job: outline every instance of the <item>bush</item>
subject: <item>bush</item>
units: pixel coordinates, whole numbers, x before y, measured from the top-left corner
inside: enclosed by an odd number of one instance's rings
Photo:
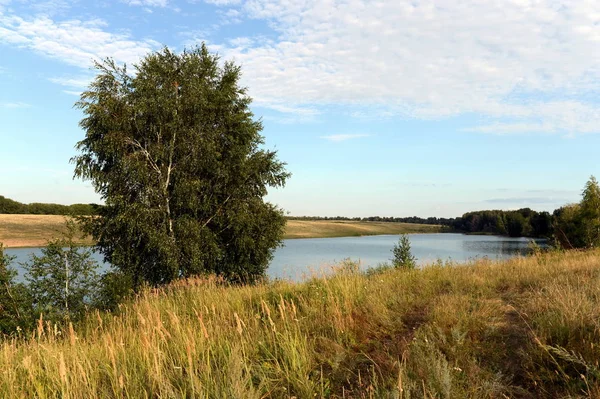
[[[28,290],[22,283],[15,283],[16,271],[10,267],[13,257],[5,255],[3,246],[0,242],[0,335],[5,335],[14,334],[29,327],[33,319],[31,317],[31,299]]]
[[[100,283],[93,302],[93,307],[100,310],[113,311],[117,309],[118,305],[133,294],[133,281],[130,275],[117,271],[108,271],[100,277]]]
[[[30,261],[23,265],[27,273],[26,278],[33,302],[33,312],[35,316],[43,313],[45,318],[56,322],[65,319],[75,320],[81,317],[90,306],[98,283],[96,272],[98,265],[91,257],[91,251],[75,243],[76,224],[71,220],[66,221],[67,232],[62,238],[48,242],[47,246],[43,249],[41,256],[32,255]]]

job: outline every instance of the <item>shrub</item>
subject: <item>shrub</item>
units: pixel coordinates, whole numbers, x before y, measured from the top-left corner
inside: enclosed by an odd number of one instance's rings
[[[392,262],[395,268],[401,268],[414,269],[416,266],[416,259],[411,253],[411,247],[409,238],[406,234],[402,234],[399,239],[398,243],[394,245],[393,250],[392,248],[393,256]]]

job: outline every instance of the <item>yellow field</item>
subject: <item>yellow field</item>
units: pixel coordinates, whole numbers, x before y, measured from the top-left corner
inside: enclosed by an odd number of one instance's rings
[[[65,228],[64,224],[65,220],[65,216],[55,215],[18,215],[0,214],[0,243],[3,243],[5,247],[33,247],[45,245],[48,240],[60,237]],[[81,240],[81,242],[91,244],[93,241],[89,240]]]
[[[287,224],[285,238],[315,238],[334,237],[353,236],[372,235],[391,234],[414,233],[435,233],[440,232],[442,226],[436,225],[429,225],[406,223],[374,222],[340,221],[311,221],[289,220]]]
[[[287,225],[285,238],[314,238],[371,235],[384,234],[419,233],[431,233],[440,231],[440,226],[412,224],[408,223],[364,222],[342,221],[306,221],[290,220]],[[47,241],[59,237],[64,228],[65,217],[54,215],[12,215],[0,214],[0,241],[6,247],[32,247],[45,245]],[[92,240],[88,239],[81,242],[91,244]]]

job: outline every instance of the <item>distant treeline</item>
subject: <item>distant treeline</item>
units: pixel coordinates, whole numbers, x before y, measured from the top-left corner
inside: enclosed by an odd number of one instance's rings
[[[331,217],[309,216],[286,216],[290,220],[316,220],[331,221],[329,220],[409,223],[431,225],[441,225],[455,231],[475,234],[479,233],[488,234],[507,235],[513,237],[550,237],[553,233],[553,220],[564,213],[562,208],[551,214],[547,212],[538,212],[528,208],[524,208],[512,211],[496,210],[484,210],[465,213],[462,217],[452,218],[443,218],[433,217],[423,218],[415,216],[407,217],[383,217],[379,216],[359,217],[351,217],[339,216]],[[96,215],[101,205],[95,204],[79,204],[65,205],[46,203],[34,203],[26,204],[15,201],[0,195],[0,214],[28,214],[51,215]]]
[[[378,216],[362,217],[348,217],[340,216],[330,217],[308,216],[288,216],[288,220],[321,220],[325,221],[330,220],[355,221],[387,222],[406,223],[437,225],[444,225],[451,226],[455,218],[441,218],[433,217],[423,218],[415,216],[409,217],[382,217]]]
[[[484,210],[465,213],[462,217],[452,218],[441,218],[433,217],[423,218],[415,216],[409,217],[382,217],[378,216],[349,218],[341,216],[331,217],[317,217],[311,216],[287,217],[291,220],[337,220],[383,222],[396,222],[447,226],[455,231],[469,233],[478,233],[504,235],[515,237],[550,237],[553,231],[552,226],[553,216],[547,212],[539,212],[526,208],[513,211],[493,210]]]
[[[513,211],[493,210],[478,211],[465,213],[462,217],[457,218],[449,225],[455,230],[468,233],[484,233],[502,235],[507,235],[513,237],[550,237],[553,232],[553,218],[551,214],[547,212],[539,212],[526,208]]]
[[[34,203],[26,204],[15,201],[0,195],[0,214],[27,214],[50,215],[96,215],[100,205],[94,204],[78,204],[66,205],[46,203]]]

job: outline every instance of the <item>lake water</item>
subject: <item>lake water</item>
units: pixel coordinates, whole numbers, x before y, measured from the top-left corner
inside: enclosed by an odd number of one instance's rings
[[[277,249],[267,272],[270,277],[300,280],[306,276],[330,272],[334,265],[348,258],[358,262],[363,270],[391,260],[393,247],[398,241],[399,235],[380,235],[374,236],[284,240],[284,246]],[[459,261],[485,257],[492,259],[500,259],[527,254],[530,238],[511,238],[496,236],[465,235],[460,234],[442,233],[438,234],[410,234],[411,251],[420,266],[437,261],[437,259]],[[19,267],[17,263],[27,261],[31,253],[40,254],[41,248],[18,248],[5,250],[7,254],[17,256],[13,266]],[[94,258],[101,262],[101,256],[94,253]]]

